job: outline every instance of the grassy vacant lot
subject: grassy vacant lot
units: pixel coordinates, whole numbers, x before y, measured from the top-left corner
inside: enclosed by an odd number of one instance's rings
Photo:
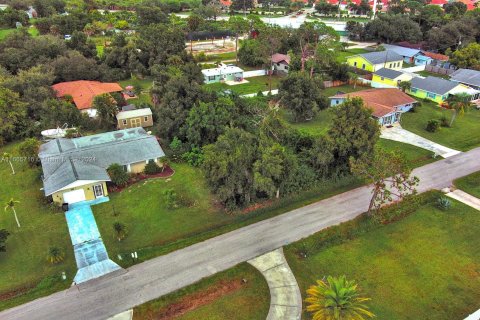
[[[337,52],[336,54],[336,58],[338,62],[345,62],[347,61],[347,57],[352,56],[357,54],[366,53],[370,51],[363,49],[359,48],[355,48],[353,49],[348,49],[344,51]]]
[[[0,254],[0,310],[16,304],[21,303],[69,286],[76,270],[72,249],[65,218],[61,212],[54,213],[46,206],[42,205],[43,195],[41,191],[40,169],[30,169],[26,163],[12,162],[17,173],[12,176],[9,163],[1,161],[0,166],[0,175],[2,179],[0,186],[0,199],[1,203],[0,227],[8,230],[11,234],[7,241],[7,251]],[[62,249],[66,254],[64,262],[54,266],[47,261],[47,254],[50,246],[56,246]],[[10,211],[4,212],[4,204],[12,197],[20,202],[16,206],[21,228],[17,227],[13,215]],[[16,155],[16,145],[10,145],[0,149],[0,155],[6,152]],[[60,280],[62,270],[66,272],[68,279],[64,281]]]
[[[229,90],[236,93],[240,95],[247,94],[257,93],[261,91],[269,91],[269,76],[260,76],[245,79],[250,82],[248,83],[230,86],[224,83],[219,83],[205,84],[204,86],[209,89],[215,91],[220,91]],[[277,89],[280,81],[283,77],[275,76],[271,76],[272,86],[272,90]]]
[[[219,320],[228,319],[237,320],[252,319],[265,319],[268,312],[270,296],[268,286],[262,275],[250,265],[246,263],[202,280],[195,284],[168,295],[144,304],[134,309],[134,319],[142,320],[165,319],[173,319],[191,320],[198,319]],[[242,283],[242,279],[246,279],[246,283]]]
[[[478,246],[478,235],[480,231],[480,215],[477,211],[456,201],[448,211],[441,211],[432,205],[433,199],[428,203],[420,206],[415,212],[401,220],[378,228],[337,245],[327,245],[320,249],[311,251],[306,258],[300,258],[298,252],[302,247],[301,243],[291,245],[285,250],[289,263],[304,295],[307,288],[317,280],[329,275],[346,275],[348,279],[356,279],[363,294],[373,300],[368,303],[378,319],[401,320],[410,320],[461,319],[478,308],[478,302],[480,298],[480,246]],[[308,239],[312,244],[323,240],[321,232]],[[304,319],[310,319],[310,315],[304,314]]]
[[[480,172],[477,172],[472,174],[454,181],[454,185],[458,188],[476,197],[480,198]]]
[[[429,120],[440,120],[444,116],[449,122],[453,111],[441,108],[432,102],[423,102],[420,107],[415,108],[416,112],[409,112],[402,115],[401,123],[404,128],[412,132],[445,146],[462,151],[466,151],[480,145],[480,110],[472,109],[467,112],[462,116],[458,116],[451,128],[445,127],[441,127],[437,132],[432,133],[425,130],[427,124]]]

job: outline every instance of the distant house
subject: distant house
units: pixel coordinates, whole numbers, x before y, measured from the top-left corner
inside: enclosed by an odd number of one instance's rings
[[[347,61],[348,65],[355,68],[373,72],[383,68],[399,70],[402,68],[403,62],[403,57],[400,55],[392,51],[381,51],[377,52],[372,52],[354,55],[354,56],[347,57]]]
[[[81,111],[87,113],[91,117],[96,117],[96,109],[92,108],[93,101],[96,96],[107,93],[120,92],[122,91],[122,87],[116,83],[106,83],[95,81],[81,80],[77,81],[64,82],[53,85],[52,87],[55,92],[57,97],[71,96],[76,107]]]
[[[440,104],[444,102],[452,95],[463,93],[470,95],[472,100],[479,96],[479,91],[457,82],[447,80],[431,76],[425,78],[416,77],[411,80],[411,87],[408,91],[408,93],[422,99],[427,99],[436,102]]]
[[[398,88],[399,83],[403,81],[409,81],[414,77],[410,73],[406,73],[397,70],[389,69],[382,68],[373,73],[372,79],[371,86],[375,88]]]
[[[135,128],[70,139],[61,138],[53,140],[41,145],[39,155],[43,172],[43,189],[45,196],[52,196],[53,201],[58,204],[71,203],[103,197],[108,194],[106,184],[110,179],[106,169],[112,164],[116,163],[123,166],[126,172],[141,173],[148,162],[153,161],[159,163],[159,159],[165,155],[156,138],[147,134],[143,128]]]
[[[449,61],[449,57],[447,56],[442,54],[430,52],[428,51],[422,51],[422,54],[426,57],[428,57],[432,59],[430,63],[429,64],[437,65],[442,65]]]
[[[450,80],[460,83],[461,83],[470,87],[477,90],[480,90],[480,71],[468,69],[458,69],[457,71],[453,72],[450,76]]]
[[[123,129],[139,127],[149,127],[153,126],[153,121],[152,112],[150,108],[143,108],[141,109],[136,109],[124,111],[120,111],[116,116],[117,120],[117,129]]]
[[[382,45],[384,46],[386,50],[395,52],[396,53],[402,56],[405,63],[409,63],[411,64],[415,63],[415,59],[418,55],[422,55],[420,50],[417,49],[407,48],[401,46],[386,44]]]
[[[243,79],[243,75],[244,71],[240,68],[236,66],[232,65],[223,65],[223,64],[217,68],[205,69],[201,71],[204,77],[204,83],[214,83],[222,81],[240,81]]]
[[[380,125],[384,126],[391,125],[400,121],[401,114],[410,110],[417,101],[408,95],[397,89],[391,88],[379,88],[375,89],[371,89],[355,92],[343,94],[339,94],[329,97],[331,101],[331,106],[339,105],[349,99],[357,97],[362,99],[366,107],[372,110],[372,116],[377,119]]]
[[[422,54],[418,54],[420,55],[415,56],[414,60],[414,64],[417,66],[424,65],[428,65],[432,63],[434,61],[433,58],[430,57]]]
[[[290,61],[290,57],[291,56],[283,54],[277,53],[273,55],[272,55],[271,59],[273,67],[273,71],[277,73],[288,73],[289,69]]]

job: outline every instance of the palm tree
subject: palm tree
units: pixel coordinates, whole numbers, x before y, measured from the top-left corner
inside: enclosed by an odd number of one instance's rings
[[[453,111],[452,117],[449,125],[450,127],[454,124],[453,123],[457,116],[458,115],[462,116],[472,105],[471,100],[470,102],[470,97],[471,96],[466,93],[460,93],[456,95],[451,95],[447,100],[449,106]]]
[[[50,249],[49,247],[48,257],[48,261],[53,264],[55,264],[59,263],[63,261],[65,256],[64,252],[59,248],[57,247],[51,247]]]
[[[409,81],[402,81],[398,83],[398,87],[404,92],[406,92],[406,91],[411,89],[411,82]]]
[[[370,298],[360,297],[357,291],[357,284],[353,281],[348,281],[345,276],[335,277],[329,276],[326,281],[327,282],[318,280],[316,285],[311,286],[307,291],[308,298],[305,301],[309,304],[306,311],[313,313],[313,320],[363,320],[367,318],[371,318],[375,316],[364,303]]]
[[[4,152],[3,155],[3,157],[10,165],[12,172],[13,176],[15,173],[15,171],[11,161],[11,154],[10,154],[6,152]]]
[[[10,208],[13,211],[16,222],[19,228],[21,227],[16,213],[15,207],[15,203],[19,203],[19,201],[17,201],[12,198],[6,203],[4,210],[5,211]]]
[[[359,78],[357,74],[353,72],[350,72],[348,73],[349,79],[352,83],[353,82],[354,89],[355,89],[357,84],[358,78]]]
[[[113,228],[115,232],[116,236],[118,240],[119,241],[120,241],[125,238],[126,234],[126,226],[123,224],[119,222],[115,222],[113,225]]]

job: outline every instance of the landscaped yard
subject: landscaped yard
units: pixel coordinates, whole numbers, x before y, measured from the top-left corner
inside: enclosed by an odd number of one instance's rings
[[[6,244],[8,250],[0,255],[0,310],[53,292],[70,286],[76,270],[71,243],[65,218],[62,212],[57,209],[55,214],[46,206],[42,205],[43,193],[39,190],[42,186],[40,179],[40,168],[32,169],[24,162],[12,162],[17,174],[12,175],[8,162],[0,161],[0,175],[3,181],[0,185],[0,199],[1,203],[0,228],[6,228],[10,234]],[[47,254],[50,246],[58,246],[65,254],[65,261],[57,265],[50,264],[47,260]],[[14,217],[11,211],[4,212],[3,208],[10,197],[21,202],[16,204],[16,210],[22,228],[17,227]],[[11,144],[7,147],[0,148],[0,155],[7,151],[16,157],[16,145]],[[61,280],[62,271],[66,272],[67,280]],[[12,300],[7,300],[17,295],[18,297]]]
[[[224,83],[219,83],[205,84],[204,86],[209,89],[217,92],[227,90],[234,92],[240,95],[247,94],[257,93],[261,91],[269,91],[269,76],[259,76],[255,77],[247,78],[248,83],[230,86]],[[272,86],[272,90],[277,89],[280,81],[283,77],[275,76],[271,76]]]
[[[216,320],[233,319],[244,320],[265,319],[269,309],[270,294],[266,281],[260,273],[246,262],[233,268],[202,280],[195,284],[153,301],[149,302],[134,309],[134,319],[142,320],[165,319],[195,320],[200,319]]]
[[[147,78],[139,79],[135,78],[119,81],[120,86],[125,89],[125,87],[131,85],[135,87],[135,86],[139,86],[142,92],[137,98],[129,99],[128,98],[127,103],[131,104],[135,104],[144,103],[152,104],[152,101],[149,93],[153,83],[151,78],[145,77]]]
[[[480,231],[480,215],[478,211],[454,201],[452,207],[446,211],[439,210],[432,204],[438,195],[432,193],[432,199],[407,217],[401,220],[368,232],[360,236],[353,235],[351,239],[339,244],[308,250],[307,258],[300,257],[299,252],[304,250],[305,244],[301,242],[288,246],[285,251],[289,263],[304,295],[307,288],[317,280],[329,275],[337,276],[346,275],[348,279],[357,280],[363,296],[373,299],[368,302],[377,319],[406,320],[462,319],[479,308],[480,294],[480,247],[477,242]],[[313,245],[322,241],[322,234],[319,233],[306,240]],[[304,319],[312,319],[305,312]]]
[[[454,185],[461,190],[466,192],[478,198],[480,198],[480,171],[475,173],[474,173],[465,177],[458,179],[454,181]]]
[[[336,58],[338,62],[345,62],[347,61],[347,57],[352,56],[358,54],[370,52],[370,51],[363,49],[359,48],[356,48],[352,49],[348,49],[344,51],[342,51],[336,52]]]
[[[443,116],[449,121],[451,118],[453,111],[438,107],[434,102],[422,102],[421,106],[415,108],[416,112],[408,112],[403,114],[401,120],[402,127],[410,131],[440,144],[458,150],[465,151],[480,146],[480,111],[473,108],[467,112],[462,116],[457,117],[451,128],[445,127],[441,127],[438,131],[433,133],[426,130],[427,123],[431,120],[436,120],[440,121]]]

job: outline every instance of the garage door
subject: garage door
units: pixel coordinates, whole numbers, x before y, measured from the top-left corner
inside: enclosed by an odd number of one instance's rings
[[[69,203],[69,204],[78,202],[86,200],[84,190],[82,189],[78,190],[76,190],[64,193],[63,195],[64,203]]]

